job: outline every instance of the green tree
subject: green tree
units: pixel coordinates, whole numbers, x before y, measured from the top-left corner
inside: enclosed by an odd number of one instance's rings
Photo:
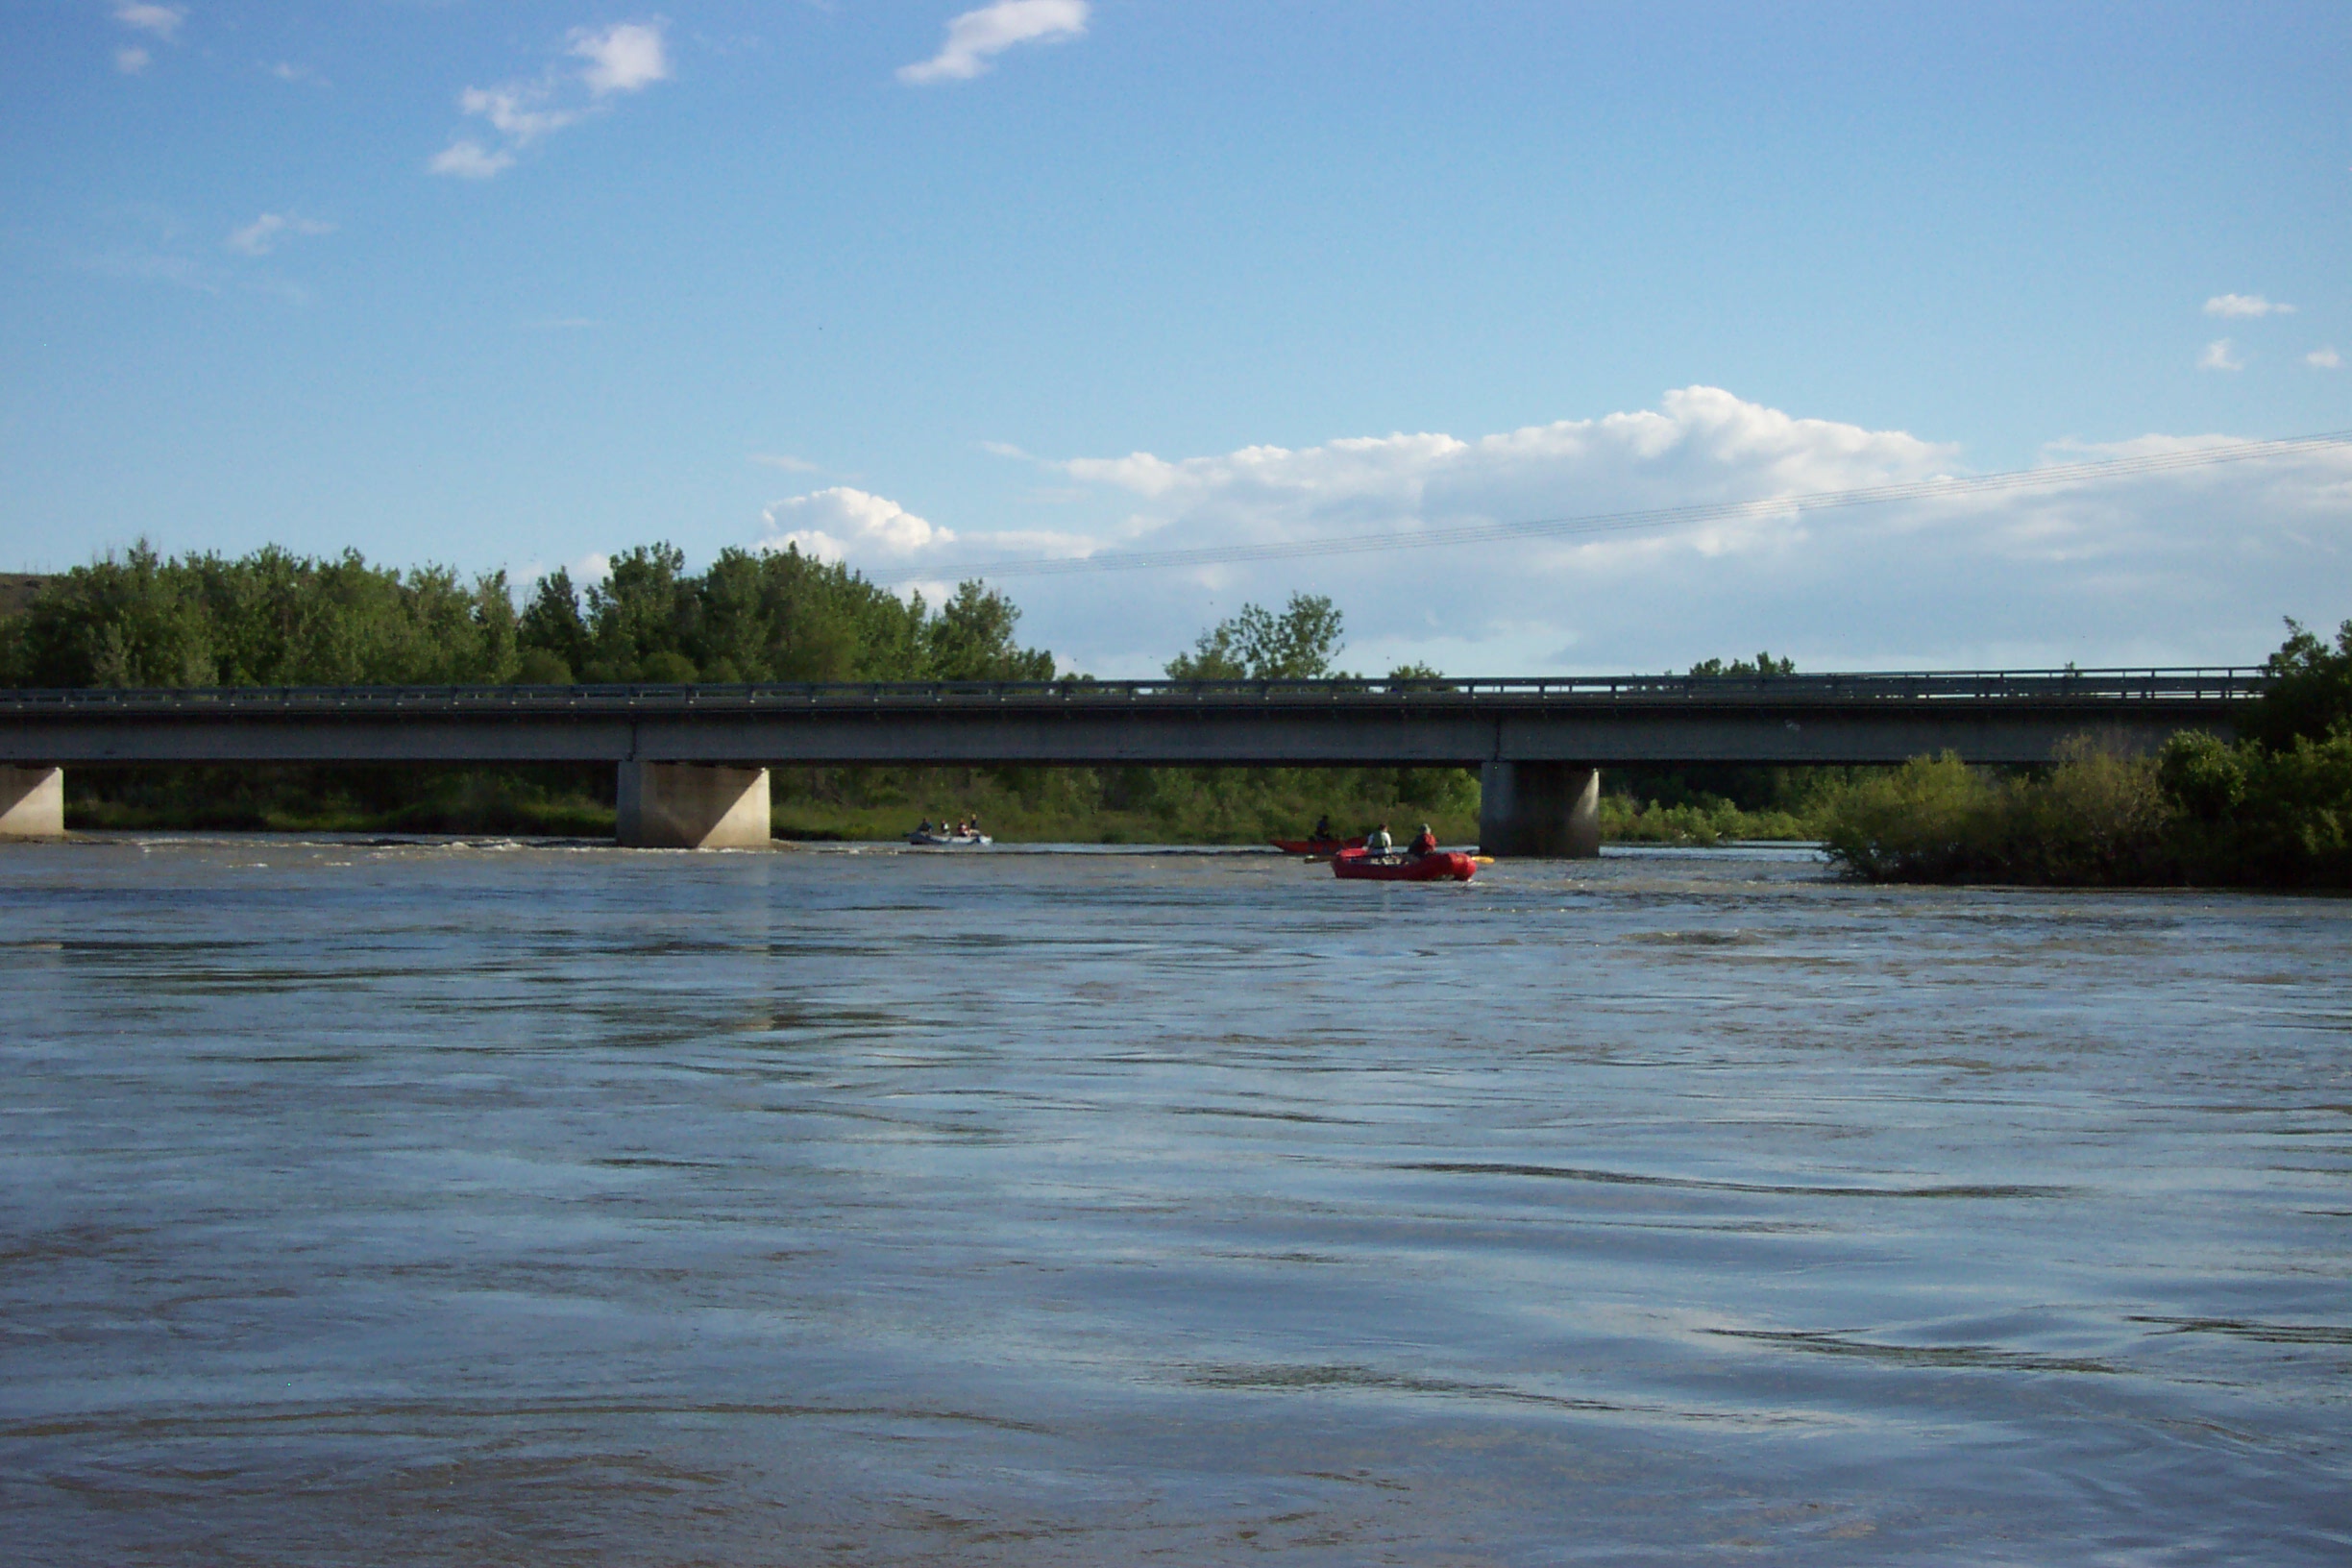
[[[590,635],[589,678],[597,681],[623,682],[651,677],[645,671],[646,662],[659,652],[675,656],[664,675],[692,680],[693,664],[679,651],[691,626],[692,590],[682,579],[684,557],[681,550],[665,542],[632,549],[613,558],[607,577],[587,590]],[[682,677],[675,668],[674,660],[686,663]]]
[[[2293,620],[2288,619],[2289,639],[2266,661],[2266,685],[2263,696],[2244,718],[2241,726],[2245,736],[2274,749],[2288,748],[2298,736],[2319,741],[2335,730],[2352,725],[2352,619],[2341,624],[2333,648]]]
[[[1021,612],[1007,599],[976,580],[967,580],[924,627],[925,662],[933,678],[955,681],[1038,681],[1053,679],[1056,662],[1047,650],[1019,649],[1014,635]]]
[[[1170,679],[1213,681],[1323,678],[1333,674],[1332,665],[1343,644],[1344,617],[1328,597],[1294,593],[1279,617],[1251,601],[1237,614],[1201,634],[1191,653],[1178,655],[1164,667]]]
[[[1691,667],[1688,674],[1696,677],[1735,676],[1771,676],[1793,674],[1796,671],[1795,660],[1785,657],[1776,658],[1767,651],[1760,651],[1752,661],[1736,658],[1727,662],[1719,658],[1710,658]]]
[[[522,652],[521,679],[533,684],[569,684],[588,666],[591,655],[591,637],[582,614],[577,592],[567,569],[559,568],[540,577],[519,621],[519,642]]]
[[[447,568],[426,567],[404,573],[369,565],[355,552],[316,560],[270,547],[237,560],[208,553],[166,560],[144,543],[61,576],[39,593],[13,639],[11,678],[26,684],[70,686],[267,685],[498,681],[511,677],[517,657],[517,619],[502,573],[464,581]]]

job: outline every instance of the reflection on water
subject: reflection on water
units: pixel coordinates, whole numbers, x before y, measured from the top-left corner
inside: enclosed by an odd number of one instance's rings
[[[125,839],[0,851],[0,1499],[20,1562],[1230,1562],[1282,1550],[1302,1562],[2341,1562],[2351,1542],[2352,904],[2195,894],[2057,894],[1850,888],[1800,853],[1624,854],[1591,865],[1499,865],[1465,886],[1358,885],[1271,856],[626,852],[587,846]]]

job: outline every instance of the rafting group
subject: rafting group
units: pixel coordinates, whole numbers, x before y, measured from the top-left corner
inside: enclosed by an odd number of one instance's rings
[[[1424,821],[1418,834],[1399,852],[1385,821],[1364,836],[1342,839],[1334,833],[1328,816],[1324,816],[1307,840],[1271,840],[1283,851],[1330,861],[1335,876],[1344,879],[1404,881],[1469,880],[1476,872],[1477,862],[1469,854],[1439,849],[1433,829]]]
[[[927,818],[908,835],[908,843],[919,845],[969,847],[992,845],[992,839],[981,831],[976,817],[966,817],[951,824],[943,818],[936,827]]]

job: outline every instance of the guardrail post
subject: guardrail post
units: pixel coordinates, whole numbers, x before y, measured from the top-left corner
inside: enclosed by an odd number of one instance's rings
[[[64,837],[62,769],[0,765],[0,840],[55,839]]]

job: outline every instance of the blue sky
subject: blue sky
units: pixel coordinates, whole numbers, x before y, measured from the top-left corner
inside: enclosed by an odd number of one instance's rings
[[[806,5],[25,0],[1,19],[0,569],[61,569],[145,535],[168,550],[289,547],[528,574],[664,537],[692,557],[794,537],[894,581],[974,559],[1315,537],[1824,489],[2352,427],[2352,9],[2330,5],[1229,5],[1212,0]],[[1461,672],[1658,667],[1768,644],[1819,665],[2244,660],[2274,645],[2277,618],[2352,615],[2352,460],[2330,453],[1962,506],[1882,508],[1613,540],[1044,579],[1006,576],[1031,636],[1097,674],[1142,674],[1241,600],[1324,590],[1350,614],[1356,665],[1420,657]]]

